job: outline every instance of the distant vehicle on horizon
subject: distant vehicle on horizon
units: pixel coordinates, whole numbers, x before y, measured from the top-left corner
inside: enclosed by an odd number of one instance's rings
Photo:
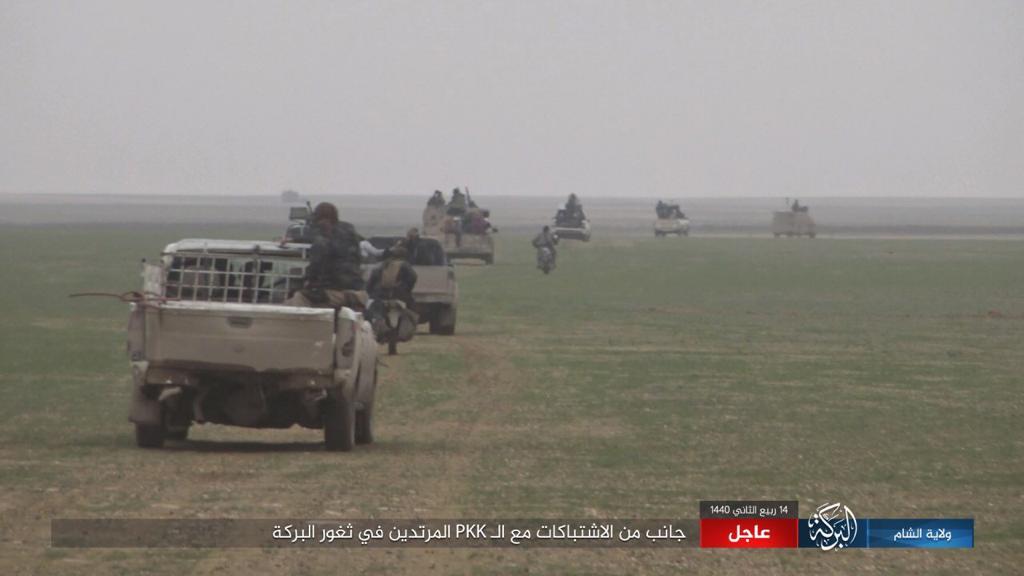
[[[589,220],[585,219],[574,222],[565,222],[559,224],[557,218],[551,230],[561,239],[568,239],[579,240],[587,243],[591,237],[591,228]]]
[[[589,220],[586,216],[576,194],[571,193],[566,203],[556,213],[552,230],[560,239],[573,239],[588,242],[591,236],[591,228]]]
[[[493,234],[498,231],[490,224],[490,210],[477,206],[466,189],[464,195],[457,197],[453,194],[453,198],[446,204],[440,192],[436,192],[423,210],[421,231],[423,236],[433,238],[441,243],[448,259],[477,259],[487,264],[494,264],[494,243]]]
[[[812,239],[816,237],[816,226],[814,221],[809,215],[809,211],[807,206],[801,206],[798,200],[794,200],[789,210],[783,211],[777,211],[773,213],[772,230],[774,237],[778,238],[782,236],[791,237],[807,236]]]
[[[671,234],[675,234],[678,236],[688,236],[690,227],[690,221],[681,210],[679,204],[670,204],[659,201],[656,207],[657,218],[654,224],[654,232],[656,237],[662,237]]]

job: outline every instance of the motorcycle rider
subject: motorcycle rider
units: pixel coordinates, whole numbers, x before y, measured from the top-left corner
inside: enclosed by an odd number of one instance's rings
[[[413,303],[413,290],[417,281],[417,274],[407,260],[408,252],[404,242],[401,242],[389,250],[387,260],[371,273],[367,286],[367,291],[373,300],[400,300],[405,303],[407,307],[411,307]]]
[[[540,233],[532,240],[532,244],[537,250],[537,255],[538,267],[541,267],[542,255],[545,248],[550,251],[553,266],[557,255],[555,247],[557,243],[557,235],[552,232],[549,226],[545,225]]]

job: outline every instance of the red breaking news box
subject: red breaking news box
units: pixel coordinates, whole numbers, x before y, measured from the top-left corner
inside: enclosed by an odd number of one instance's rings
[[[732,519],[720,518],[708,519],[700,519],[700,547],[705,548],[797,548],[799,544],[798,530],[799,526],[799,519],[772,519],[754,518]]]

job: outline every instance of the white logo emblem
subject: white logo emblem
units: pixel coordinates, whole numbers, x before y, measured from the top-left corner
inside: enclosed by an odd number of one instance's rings
[[[857,521],[853,513],[848,507],[837,502],[832,504],[826,503],[818,507],[816,511],[807,522],[810,540],[823,550],[838,550],[848,546],[857,536]]]

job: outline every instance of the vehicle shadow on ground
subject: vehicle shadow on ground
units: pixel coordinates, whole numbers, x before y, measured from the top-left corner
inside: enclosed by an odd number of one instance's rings
[[[180,442],[168,442],[163,448],[164,450],[185,452],[236,453],[283,452],[325,452],[323,441],[297,442],[276,442],[242,441],[189,440],[188,440]]]
[[[283,442],[263,441],[199,440],[186,440],[184,441],[168,441],[160,450],[177,452],[216,453],[313,453],[317,452],[335,454],[344,454],[340,452],[327,452],[322,441]],[[420,443],[401,440],[391,440],[382,442],[378,440],[368,445],[357,445],[352,452],[375,452],[381,454],[398,453],[396,454],[432,452],[444,453],[448,449],[444,446],[425,446]]]

